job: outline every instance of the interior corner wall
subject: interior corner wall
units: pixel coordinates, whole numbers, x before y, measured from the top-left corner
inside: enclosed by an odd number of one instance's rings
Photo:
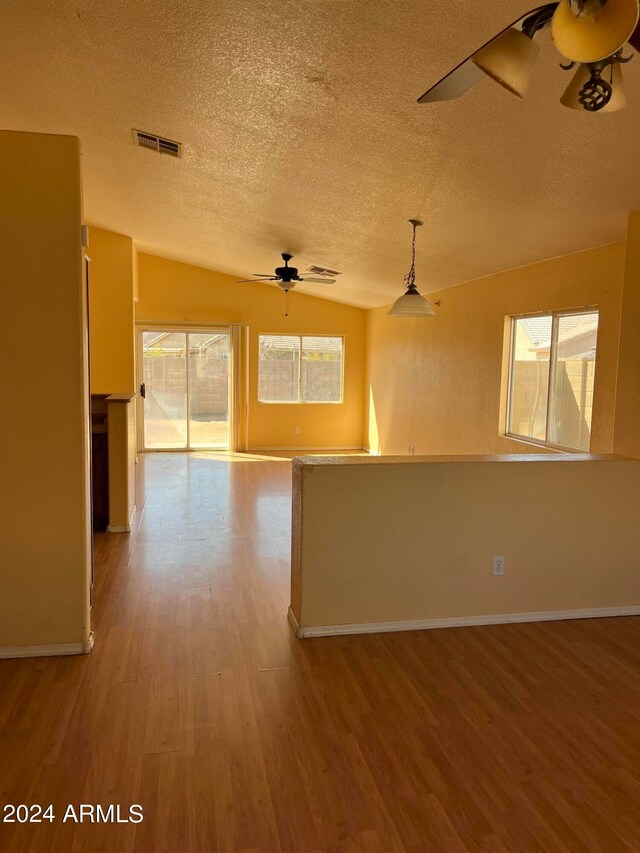
[[[51,653],[52,647],[67,646],[66,651],[85,651],[90,629],[89,612],[90,546],[87,324],[81,229],[82,216],[79,142],[76,137],[2,131],[0,137],[0,308],[4,357],[0,362],[3,411],[0,421],[1,479],[4,504],[0,519],[0,655]]]
[[[333,449],[362,447],[364,414],[362,389],[364,385],[366,310],[293,291],[290,296],[289,317],[284,316],[285,299],[282,290],[265,284],[235,284],[236,277],[141,252],[139,256],[139,298],[136,304],[136,322],[161,325],[222,325],[237,324],[249,326],[249,449]],[[262,333],[328,335],[343,335],[345,340],[344,363],[344,402],[340,404],[271,404],[258,402],[258,336]]]
[[[526,266],[429,294],[430,301],[441,301],[434,318],[407,319],[387,316],[388,306],[368,311],[367,325],[366,434],[367,449],[380,454],[407,454],[409,445],[414,445],[416,454],[480,454],[538,452],[536,446],[500,436],[505,317],[511,315],[598,305],[600,313],[593,413],[591,451],[596,454],[612,452],[625,243],[620,242]],[[638,336],[630,332],[628,362],[638,358]],[[636,245],[640,261],[640,228]],[[635,309],[636,325],[640,311]]]
[[[628,223],[620,331],[620,340],[615,417],[614,451],[622,455],[640,457],[640,211],[634,211],[629,216]]]
[[[89,320],[91,351],[91,394],[105,394],[133,393],[136,386],[134,362],[135,337],[134,328],[135,268],[135,252],[132,238],[92,226],[89,230],[89,245],[86,253],[90,257],[89,272]]]

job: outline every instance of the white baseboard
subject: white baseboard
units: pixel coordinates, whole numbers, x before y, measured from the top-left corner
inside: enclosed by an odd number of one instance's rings
[[[93,631],[85,642],[75,643],[67,643],[44,645],[16,646],[0,646],[0,659],[40,657],[57,656],[63,656],[87,654],[92,650],[94,642]]]
[[[130,516],[129,523],[125,525],[108,525],[107,530],[108,533],[126,533],[130,532],[133,528],[134,522],[137,512],[137,508],[134,504],[133,510]]]
[[[300,629],[299,624],[295,615],[289,606],[287,613],[287,617],[291,627],[297,637],[303,637],[304,635],[300,633]]]
[[[358,634],[411,631],[444,628],[562,620],[633,616],[640,616],[640,605],[596,608],[555,611],[530,612],[442,618],[388,622],[301,627],[293,614],[289,611],[289,620],[297,636],[301,638]]]
[[[302,448],[296,447],[281,447],[252,447],[243,452],[249,453],[253,453],[271,451],[279,451],[298,452],[302,455],[307,455],[314,452],[326,452],[363,451],[362,446],[328,447],[306,447]]]

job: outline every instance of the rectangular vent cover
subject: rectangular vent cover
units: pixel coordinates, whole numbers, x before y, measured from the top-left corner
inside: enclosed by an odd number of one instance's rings
[[[334,278],[341,275],[341,272],[331,269],[315,265],[311,265],[307,271],[316,274],[321,275],[325,275],[328,277],[332,277]]]
[[[160,137],[156,135],[133,129],[134,137],[137,144],[141,147],[174,157],[180,158],[182,155],[182,143]]]

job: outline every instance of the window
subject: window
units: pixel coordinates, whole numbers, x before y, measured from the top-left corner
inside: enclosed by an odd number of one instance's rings
[[[342,403],[343,351],[343,337],[331,337],[279,335],[259,335],[259,380],[258,399],[262,402],[297,403]]]
[[[588,451],[590,443],[598,323],[598,311],[558,312],[543,316],[513,317],[512,324],[507,425],[507,434],[550,445]]]

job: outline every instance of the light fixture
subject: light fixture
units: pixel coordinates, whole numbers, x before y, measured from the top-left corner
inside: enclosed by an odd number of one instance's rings
[[[561,0],[551,20],[552,37],[556,47],[562,55],[574,62],[586,64],[601,61],[617,53],[631,37],[637,25],[640,11],[638,0]]]
[[[420,221],[412,218],[409,222],[412,226],[413,230],[412,245],[412,254],[411,267],[409,273],[405,276],[404,280],[407,285],[407,289],[406,293],[397,299],[388,313],[390,316],[413,317],[424,317],[435,316],[435,313],[429,301],[419,293],[415,284],[415,262],[416,228],[424,224]]]
[[[526,95],[532,78],[540,46],[532,40],[534,31],[530,35],[512,27],[502,33],[478,51],[472,57],[473,63],[492,79],[496,81],[510,92],[521,98]]]
[[[560,0],[536,7],[518,18],[451,70],[418,99],[419,103],[429,104],[457,98],[473,87],[484,73],[517,97],[523,98],[529,89],[539,49],[535,39],[537,33],[550,27],[556,48],[571,64],[561,66],[566,69],[581,65],[561,101],[565,106],[593,113],[601,111],[613,112],[623,108],[625,102],[620,64],[629,60],[621,54],[627,42],[640,53],[640,0]]]
[[[579,65],[572,79],[560,100],[563,105],[574,110],[581,110],[585,109],[589,111],[615,112],[624,108],[626,103],[621,66],[627,59],[619,56],[613,58],[609,61]],[[572,62],[571,66],[561,66],[567,70],[576,64]],[[599,106],[601,101],[605,101],[604,105]]]

